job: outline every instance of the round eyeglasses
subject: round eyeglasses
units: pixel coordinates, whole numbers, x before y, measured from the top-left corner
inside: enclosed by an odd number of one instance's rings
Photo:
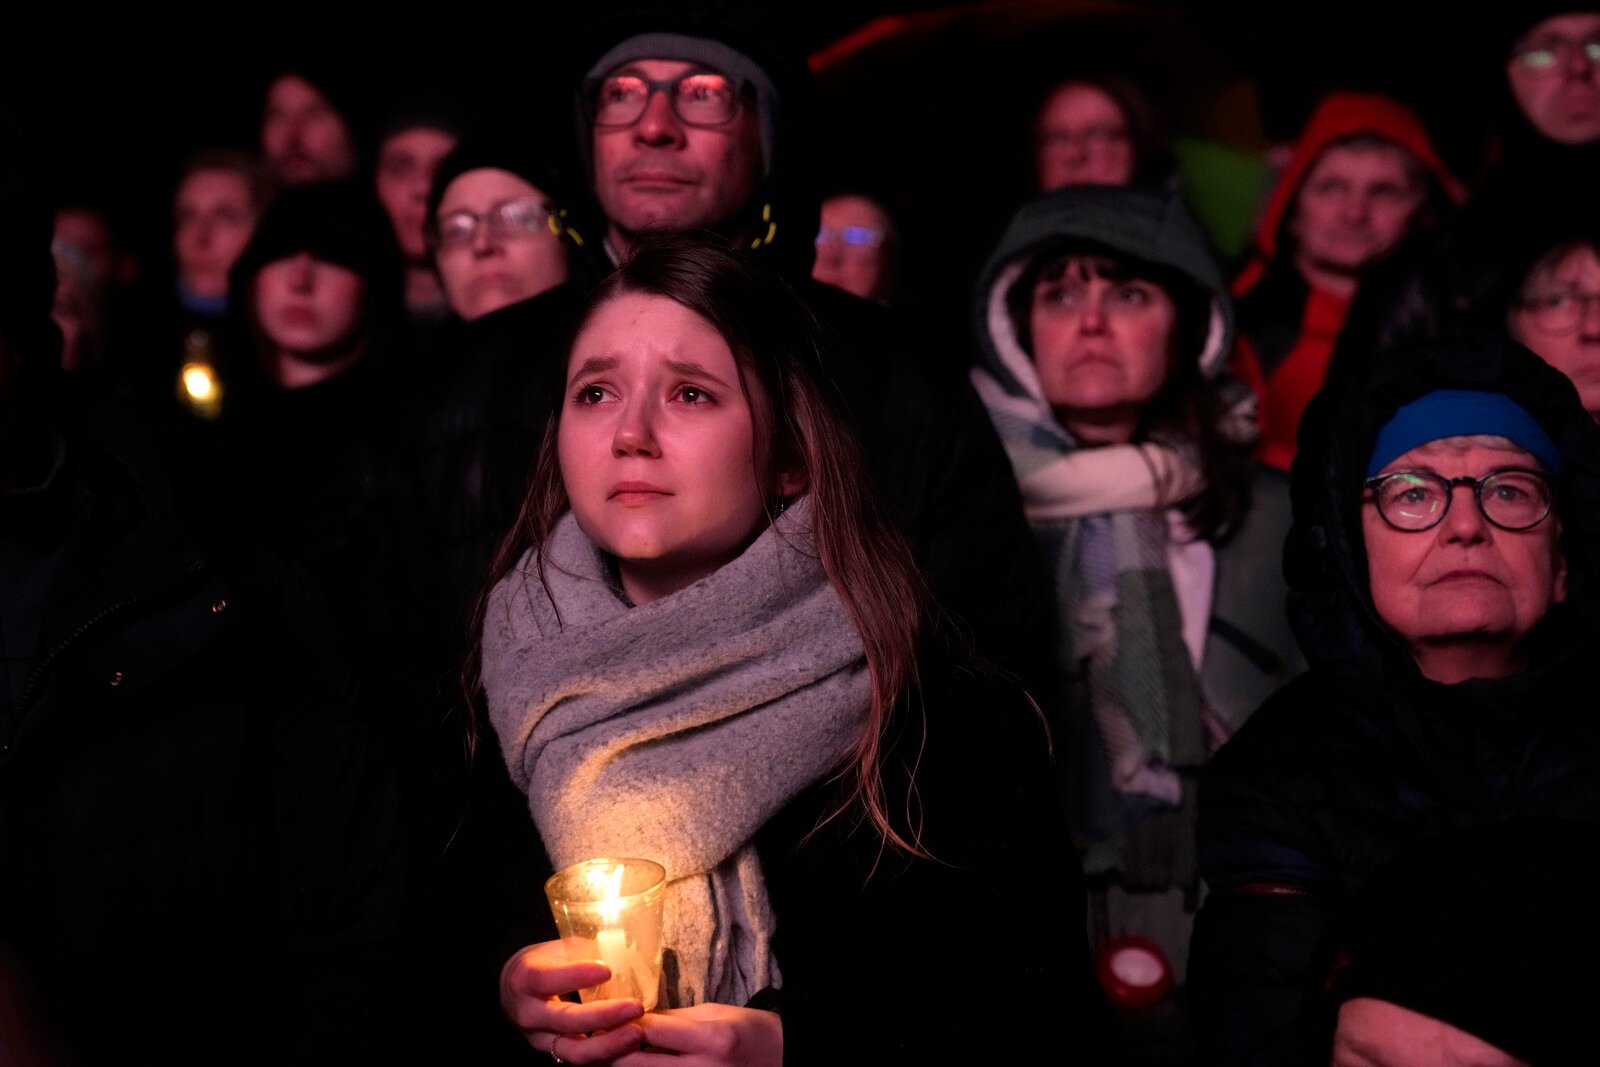
[[[1530,529],[1544,520],[1552,510],[1552,494],[1546,478],[1540,472],[1514,468],[1495,471],[1480,479],[1466,477],[1448,478],[1426,469],[1398,470],[1369,479],[1363,484],[1371,491],[1380,516],[1390,527],[1407,532],[1422,532],[1437,526],[1449,511],[1457,485],[1471,487],[1482,516],[1492,525],[1513,532]]]
[[[467,210],[453,211],[429,221],[425,234],[436,249],[465,246],[474,240],[480,225],[487,225],[490,233],[497,239],[504,240],[530,236],[542,229],[551,228],[552,206],[541,197],[517,197],[498,202],[481,214]]]
[[[740,100],[740,85],[731,78],[712,71],[688,72],[676,78],[655,80],[632,74],[612,75],[600,80],[591,92],[589,99],[589,113],[595,126],[610,128],[631,126],[643,116],[653,95],[659,91],[666,94],[677,117],[686,124],[694,126],[722,126],[737,116]]]

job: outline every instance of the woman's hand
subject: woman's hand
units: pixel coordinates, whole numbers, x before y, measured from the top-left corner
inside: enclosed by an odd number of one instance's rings
[[[619,1056],[614,1067],[782,1067],[783,1032],[780,1017],[769,1011],[707,1003],[688,1008],[649,1013],[639,1020],[648,1049]],[[562,1041],[563,1054],[568,1042]]]
[[[503,1012],[537,1050],[554,1056],[560,1063],[585,1064],[608,1062],[640,1048],[645,1036],[637,1023],[644,1011],[637,999],[612,999],[579,1004],[560,999],[565,993],[601,984],[611,976],[608,967],[598,962],[569,963],[559,940],[528,946],[509,959],[502,970],[499,987]]]

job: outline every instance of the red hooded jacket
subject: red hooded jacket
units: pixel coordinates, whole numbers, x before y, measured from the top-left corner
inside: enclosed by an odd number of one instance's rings
[[[1465,189],[1446,168],[1418,115],[1392,99],[1378,94],[1337,92],[1325,96],[1310,118],[1279,181],[1266,202],[1257,226],[1251,259],[1233,285],[1234,297],[1242,301],[1279,262],[1285,219],[1309,171],[1331,143],[1359,134],[1371,134],[1391,141],[1410,152],[1434,178],[1454,205],[1465,201]],[[1351,301],[1308,287],[1295,340],[1284,358],[1269,374],[1264,372],[1247,325],[1242,330],[1232,369],[1253,386],[1260,398],[1261,430],[1258,458],[1270,466],[1287,471],[1295,454],[1297,426],[1305,406],[1321,386]]]

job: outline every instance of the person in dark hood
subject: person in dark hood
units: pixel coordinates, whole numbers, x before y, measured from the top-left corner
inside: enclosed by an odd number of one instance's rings
[[[526,138],[476,136],[466,140],[439,164],[426,202],[430,253],[452,313],[439,329],[420,362],[415,392],[419,421],[416,458],[442,579],[463,627],[479,594],[495,544],[514,518],[558,390],[546,382],[548,366],[558,358],[577,311],[577,292],[567,284],[571,257],[580,251],[564,225],[565,184],[549,156]]]
[[[234,375],[267,379],[275,389],[293,391],[330,381],[361,365],[392,359],[401,310],[400,258],[386,217],[371,194],[352,183],[322,183],[286,191],[270,206],[231,272],[229,307],[236,321],[235,346],[249,346],[250,354],[235,350]]]
[[[277,552],[302,564],[323,584],[381,702],[398,718],[421,697],[412,685],[431,601],[421,572],[414,494],[403,463],[395,379],[408,362],[401,350],[401,265],[388,219],[367,188],[353,182],[306,185],[286,190],[269,207],[231,273],[229,308],[232,335],[220,369],[224,390],[222,413],[213,426],[196,428],[214,456],[200,467],[208,483],[190,489],[212,497],[207,509],[253,530]]]
[[[55,368],[60,336],[49,317],[52,287],[47,198],[23,170],[41,155],[0,115],[0,133],[13,149],[0,163],[0,851],[0,982],[25,1014],[2,1024],[5,1056],[52,1043],[50,1063],[264,1061],[365,1062],[397,899],[392,781],[363,713],[359,687],[305,575],[229,537],[203,538],[175,515],[170,484],[130,419]],[[241,1031],[241,1004],[254,1020]]]
[[[1600,434],[1567,378],[1513,341],[1491,337],[1397,351],[1328,387],[1307,410],[1292,480],[1294,519],[1285,553],[1292,623],[1312,667],[1267,702],[1211,763],[1200,789],[1200,862],[1211,892],[1195,928],[1190,983],[1207,1063],[1311,1062],[1310,999],[1332,968],[1329,930],[1373,870],[1445,830],[1522,816],[1600,819],[1600,724],[1581,695],[1590,688],[1600,527]]]
[[[821,189],[809,172],[818,155],[811,132],[810,77],[800,56],[786,46],[793,38],[766,9],[713,5],[675,8],[658,4],[626,7],[597,22],[580,49],[576,171],[588,175],[590,194],[573,208],[573,229],[583,237],[593,272],[626,255],[632,235],[648,230],[709,229],[780,271],[824,327],[827,370],[838,383],[873,480],[932,583],[937,600],[971,636],[978,651],[1029,679],[1042,676],[1047,656],[1048,615],[1042,570],[1030,542],[1002,450],[968,385],[951,373],[950,342],[924,338],[885,308],[811,280]]]
[[[1422,227],[1437,221],[1448,204],[1461,204],[1466,192],[1444,165],[1419,117],[1399,103],[1379,94],[1340,92],[1325,96],[1307,122],[1290,161],[1262,211],[1250,260],[1233,285],[1239,308],[1241,348],[1234,365],[1242,377],[1254,383],[1261,398],[1262,437],[1258,455],[1265,464],[1287,471],[1295,453],[1295,430],[1307,402],[1322,384],[1363,275],[1392,255]]]
[[[408,839],[415,891],[408,914],[410,952],[396,1005],[408,1020],[404,1051],[427,1061],[520,1062],[527,1050],[500,1017],[493,983],[508,947],[500,940],[539,895],[540,864],[527,806],[500,759],[470,743],[466,711],[454,680],[467,650],[472,612],[483,589],[495,547],[515,518],[559,388],[551,382],[579,309],[576,287],[566,283],[573,238],[551,232],[565,188],[548,151],[540,152],[534,138],[469,135],[438,164],[425,207],[429,253],[451,310],[431,333],[410,374],[405,376],[404,461],[417,494],[417,523],[424,561],[417,567],[438,599],[436,643],[421,659],[431,676],[432,711],[404,741]]]
[[[1032,528],[1053,569],[1059,639],[1054,707],[1073,758],[1066,767],[1068,803],[1102,919],[1094,936],[1104,954],[1136,935],[1153,939],[1168,958],[1168,974],[1181,975],[1199,886],[1193,851],[1194,789],[1198,767],[1300,663],[1284,613],[1285,589],[1273,565],[1288,527],[1287,488],[1275,471],[1256,478],[1250,497],[1237,425],[1214,384],[1233,339],[1233,311],[1224,276],[1198,226],[1174,196],[1149,189],[1078,185],[1031,201],[1015,217],[983,274],[975,308],[982,362],[973,377],[1012,460]]]
[[[1571,4],[1541,2],[1517,6],[1499,14],[1492,39],[1499,50],[1485,57],[1485,65],[1497,82],[1495,136],[1491,156],[1474,199],[1474,221],[1496,236],[1513,234],[1520,220],[1541,215],[1554,206],[1571,207],[1590,197],[1600,168],[1600,11]]]

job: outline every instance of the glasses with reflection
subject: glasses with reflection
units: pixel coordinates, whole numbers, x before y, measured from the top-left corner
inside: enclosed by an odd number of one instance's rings
[[[1540,472],[1518,468],[1508,468],[1492,472],[1480,479],[1467,477],[1447,478],[1429,469],[1406,469],[1380,475],[1364,482],[1381,517],[1390,527],[1407,532],[1422,532],[1437,526],[1444,518],[1452,504],[1455,487],[1464,486],[1471,488],[1480,512],[1489,523],[1504,530],[1515,532],[1530,529],[1543,521],[1552,510],[1552,495],[1547,479]]]
[[[553,209],[549,202],[539,197],[517,197],[498,202],[481,214],[466,210],[449,212],[429,221],[427,237],[435,248],[461,247],[475,241],[480,225],[486,225],[490,234],[501,241],[530,236],[543,229],[554,229],[551,224]]]
[[[1519,306],[1541,330],[1550,333],[1564,334],[1574,331],[1584,319],[1591,304],[1600,304],[1600,293],[1585,293],[1572,286],[1555,286],[1533,289],[1520,296]]]
[[[648,79],[636,74],[617,74],[601,79],[591,91],[589,99],[589,114],[595,126],[613,128],[631,126],[643,116],[653,95],[658,92],[666,94],[673,111],[683,123],[693,126],[722,126],[737,116],[740,100],[740,85],[734,80],[719,73],[708,71],[692,71],[671,79]]]
[[[1519,44],[1513,53],[1513,60],[1525,69],[1536,72],[1553,71],[1570,63],[1574,56],[1580,54],[1590,63],[1600,63],[1600,39],[1593,38],[1582,40],[1565,37],[1542,37]]]
[[[880,247],[886,242],[887,234],[882,230],[876,228],[860,226],[830,227],[823,226],[819,228],[815,242],[818,247],[837,244],[853,247],[872,248]]]

